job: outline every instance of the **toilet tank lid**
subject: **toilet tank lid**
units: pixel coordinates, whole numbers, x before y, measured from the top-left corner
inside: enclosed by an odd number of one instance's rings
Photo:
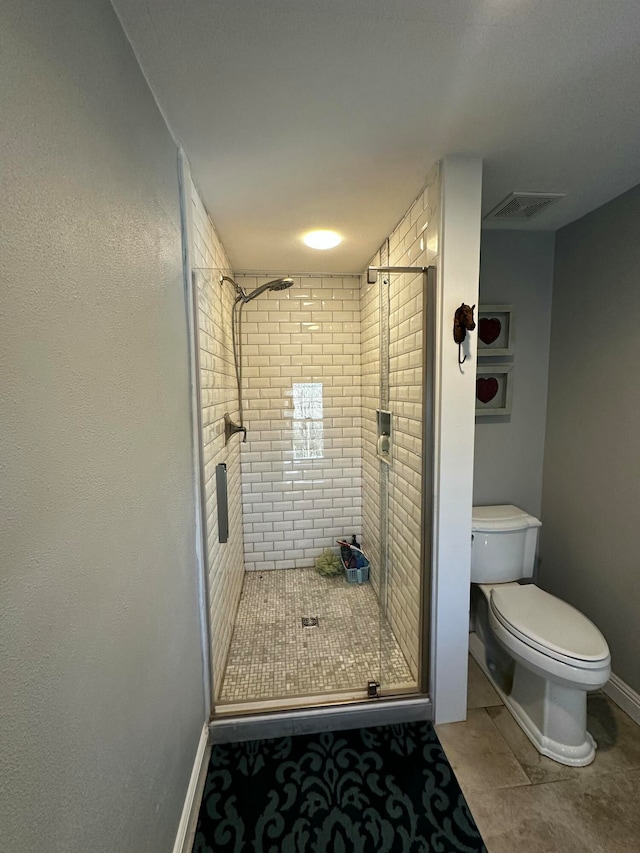
[[[541,521],[517,507],[512,505],[493,505],[489,506],[474,506],[472,513],[472,530],[486,532],[519,530],[541,526]]]

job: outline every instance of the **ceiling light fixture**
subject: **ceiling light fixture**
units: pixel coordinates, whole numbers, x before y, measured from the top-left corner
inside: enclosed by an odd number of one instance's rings
[[[332,248],[336,246],[342,241],[342,237],[337,232],[329,230],[315,230],[306,233],[303,237],[303,241],[308,247],[316,249],[324,250]]]

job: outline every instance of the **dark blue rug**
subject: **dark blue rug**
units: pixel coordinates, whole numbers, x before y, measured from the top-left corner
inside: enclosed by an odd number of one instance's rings
[[[402,853],[486,853],[482,839],[431,724],[425,722],[221,745],[213,748],[200,811],[193,850],[197,853],[240,853]]]

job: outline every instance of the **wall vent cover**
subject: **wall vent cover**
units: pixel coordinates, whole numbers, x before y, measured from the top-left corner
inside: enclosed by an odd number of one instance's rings
[[[485,220],[504,221],[527,221],[535,217],[551,205],[565,197],[564,193],[513,192],[501,202],[484,217]]]

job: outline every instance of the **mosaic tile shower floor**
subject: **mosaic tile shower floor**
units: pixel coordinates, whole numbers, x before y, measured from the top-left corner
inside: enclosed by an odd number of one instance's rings
[[[246,572],[219,701],[228,703],[352,690],[365,690],[368,680],[380,681],[385,686],[392,685],[415,686],[415,681],[390,627],[380,614],[378,602],[370,584],[348,584],[343,577],[327,578],[320,575],[312,568]],[[302,617],[318,617],[318,627],[302,627]]]

